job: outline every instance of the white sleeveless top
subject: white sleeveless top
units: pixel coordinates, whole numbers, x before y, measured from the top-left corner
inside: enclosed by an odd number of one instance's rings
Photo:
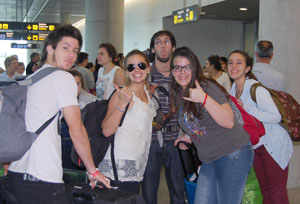
[[[121,68],[117,66],[116,66],[108,73],[103,75],[104,69],[105,68],[101,67],[98,72],[98,78],[96,84],[96,94],[98,99],[100,100],[104,99],[108,99],[115,89],[113,85],[114,78],[115,74],[115,73],[119,68],[121,71]]]
[[[148,158],[151,141],[152,129],[152,122],[153,118],[156,114],[153,103],[149,96],[149,94],[145,87],[144,87],[148,100],[148,104],[144,103],[139,98],[134,95],[133,96],[134,105],[128,110],[124,119],[122,126],[118,128],[115,134],[115,145],[114,149],[116,165],[118,174],[119,180],[123,182],[126,181],[142,181]],[[115,181],[112,166],[111,162],[110,147],[109,147],[105,156],[103,160],[98,167],[101,173]]]

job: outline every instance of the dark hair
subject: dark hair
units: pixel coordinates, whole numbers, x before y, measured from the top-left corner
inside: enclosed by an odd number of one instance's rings
[[[33,52],[32,54],[31,52],[30,59],[32,60],[35,56],[39,56],[39,53]]]
[[[197,79],[199,83],[202,81],[206,81],[205,77],[204,77],[200,63],[197,57],[189,48],[185,47],[182,47],[175,49],[171,59],[171,70],[173,69],[174,63],[174,59],[179,56],[182,57],[186,58],[189,62],[191,66],[192,74],[192,78],[190,82],[185,90],[184,91],[178,83],[177,83],[172,74],[171,75],[171,106],[175,107],[176,112],[178,112],[180,103],[178,99],[183,97],[184,96],[188,97],[189,95],[189,88],[195,88],[195,82]],[[198,104],[191,102],[187,101],[183,101],[183,111],[186,112],[195,114],[198,117],[200,117],[201,109],[202,108],[196,105]]]
[[[75,77],[76,76],[80,78],[81,86],[82,89],[84,85],[83,75],[82,77],[82,75],[79,71],[72,69],[71,70],[67,71]]]
[[[78,64],[82,63],[86,58],[87,60],[89,55],[88,54],[84,52],[80,52],[77,58],[77,64]]]
[[[93,67],[95,65],[91,62],[88,62],[86,66],[87,69],[88,67],[88,69]]]
[[[220,61],[220,57],[217,55],[211,55],[211,56],[207,58],[207,59],[211,65],[214,65],[214,68],[218,71],[222,71],[222,69]]]
[[[101,43],[99,47],[100,48],[105,48],[108,53],[108,56],[112,58],[112,63],[114,63],[115,65],[116,61],[115,62],[117,55],[117,53],[116,48],[110,43]]]
[[[173,34],[169,31],[165,30],[163,30],[156,32],[152,37],[150,43],[150,49],[154,48],[154,42],[156,38],[163,35],[167,35],[170,39],[172,44],[172,47],[176,47],[176,40]]]
[[[253,58],[252,57],[248,55],[249,54],[240,50],[235,50],[233,51],[229,54],[228,59],[229,59],[231,55],[236,53],[240,54],[244,57],[246,65],[247,66],[251,67],[250,68],[249,72],[246,73],[246,77],[248,77],[248,78],[257,80],[256,76],[252,73],[253,62]]]
[[[257,56],[261,58],[268,58],[272,57],[273,51],[273,45],[271,41],[263,40],[261,41],[259,41],[256,47]]]
[[[220,56],[220,61],[226,63],[228,62],[228,59],[226,57],[222,56],[221,58]]]
[[[47,51],[47,46],[50,45],[51,45],[53,49],[56,49],[57,45],[62,39],[64,37],[71,37],[77,40],[78,40],[79,46],[79,52],[82,46],[82,37],[80,31],[75,27],[70,24],[67,24],[59,26],[48,35],[44,43],[44,45],[40,62],[40,66],[41,66],[46,62],[48,54]]]

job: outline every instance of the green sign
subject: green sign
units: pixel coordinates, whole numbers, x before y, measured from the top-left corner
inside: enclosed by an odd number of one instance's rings
[[[198,5],[195,5],[188,7],[178,10],[172,12],[174,25],[185,23],[197,21],[199,16],[199,7]]]

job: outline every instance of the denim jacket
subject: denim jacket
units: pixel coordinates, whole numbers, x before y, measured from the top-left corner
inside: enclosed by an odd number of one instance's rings
[[[277,108],[272,99],[270,93],[266,89],[262,87],[258,87],[256,90],[256,96],[257,104],[251,99],[250,90],[251,86],[258,81],[251,79],[246,79],[244,86],[243,92],[240,99],[243,103],[244,109],[250,114],[254,116],[263,123],[265,128],[266,134],[260,138],[260,142],[253,147],[255,149],[262,145],[264,145],[267,151],[283,170],[286,168],[291,158],[293,151],[293,147],[292,142],[288,133],[279,123],[281,119],[281,116]],[[235,96],[236,90],[236,85],[237,84],[233,83],[230,94]]]

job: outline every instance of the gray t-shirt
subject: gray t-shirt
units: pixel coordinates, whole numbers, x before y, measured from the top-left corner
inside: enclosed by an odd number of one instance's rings
[[[182,112],[182,107],[180,107],[179,115],[178,120],[180,126],[191,138],[193,142],[197,149],[199,159],[204,162],[207,163],[211,162],[219,158],[229,154],[239,149],[245,145],[249,140],[249,135],[236,121],[233,128],[229,129],[219,126],[210,115],[205,108],[201,108],[202,118],[193,117],[193,115],[188,115]],[[206,93],[217,102],[220,104],[228,103],[228,100],[225,94],[221,89],[214,84],[210,82],[201,82],[201,86]],[[199,104],[199,108],[202,106]]]

